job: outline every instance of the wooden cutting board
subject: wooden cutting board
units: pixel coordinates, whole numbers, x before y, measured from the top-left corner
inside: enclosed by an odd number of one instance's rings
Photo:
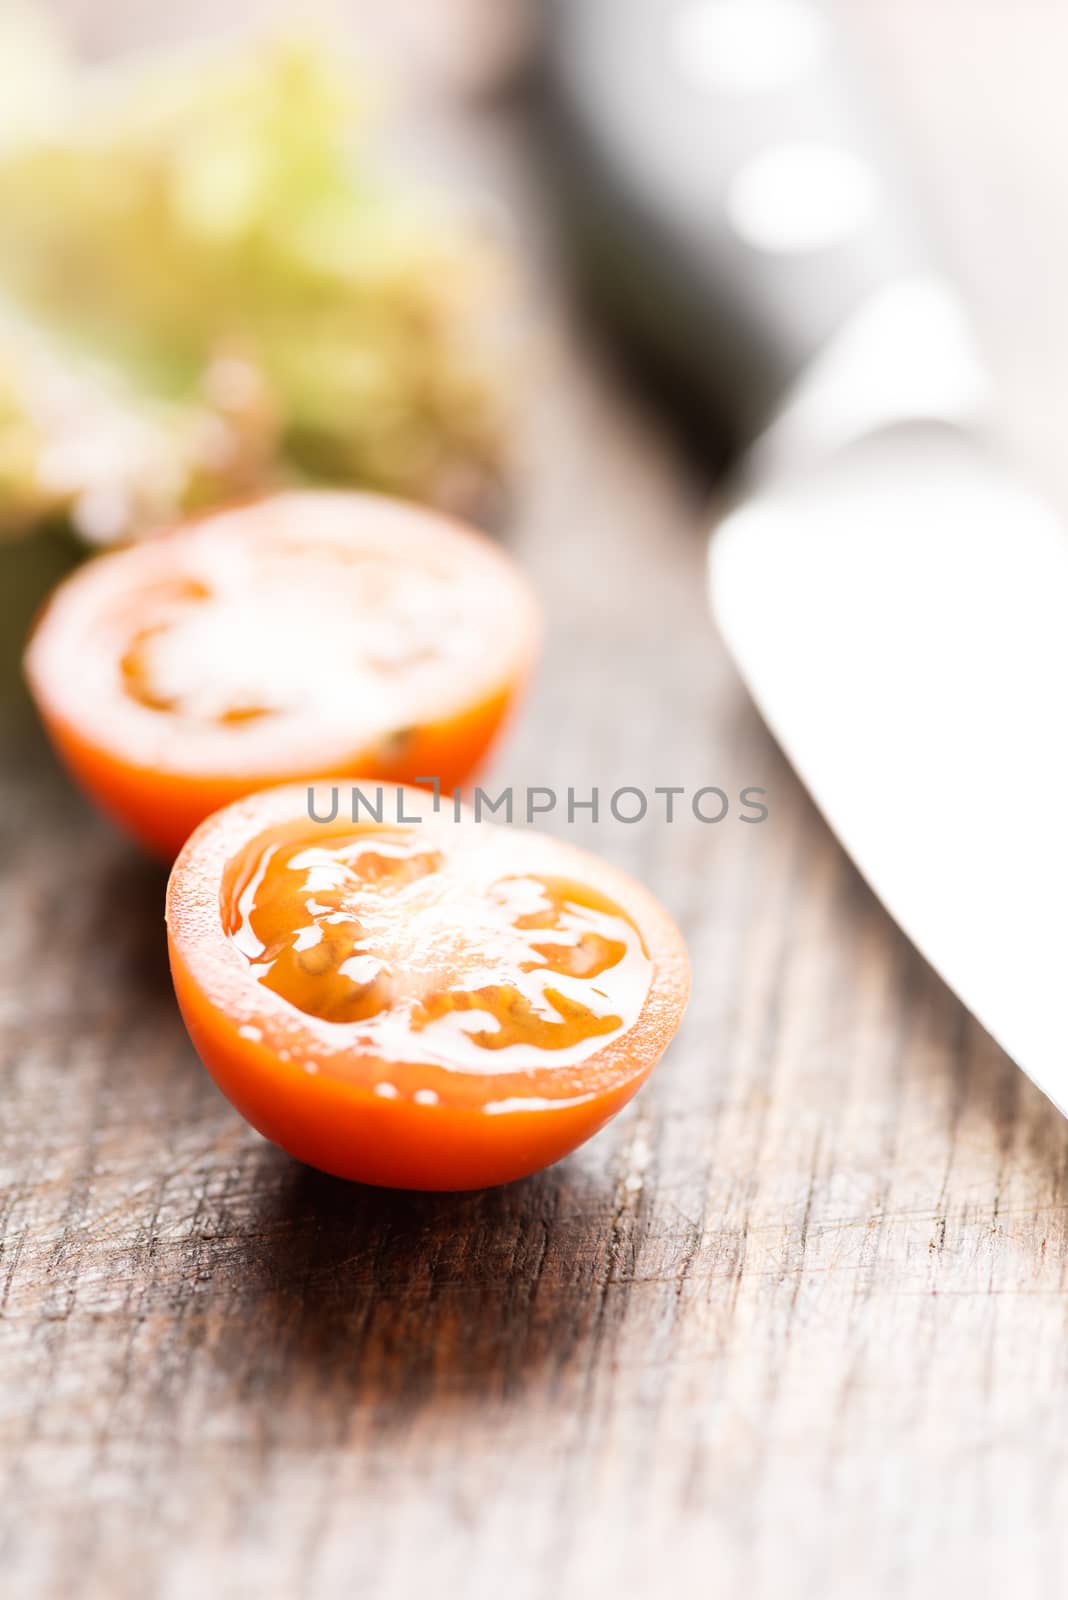
[[[250,1133],[214,1090],[189,1047],[170,994],[161,921],[164,876],[94,818],[57,772],[24,708],[7,707],[0,750],[0,1083],[0,1585],[6,1597],[321,1597],[409,1600],[430,1587],[471,1600],[594,1596],[907,1597],[1063,1594],[1066,1548],[1068,1128],[932,976],[866,892],[768,740],[707,619],[702,587],[707,483],[568,300],[520,111],[451,91],[419,96],[421,122],[463,176],[492,189],[514,219],[529,258],[526,452],[506,535],[539,584],[551,620],[545,660],[525,713],[493,775],[518,784],[766,786],[768,824],[555,826],[642,876],[680,919],[692,947],[696,990],[684,1030],[639,1101],[587,1149],[549,1173],[498,1191],[446,1198],[362,1191],[302,1169]],[[1010,423],[1067,509],[1062,420],[1068,409],[1068,143],[1061,85],[1068,21],[1050,5],[868,0],[853,6],[926,161],[922,182],[968,275],[1003,379]],[[187,26],[190,12],[66,0],[84,43],[99,52]],[[990,793],[961,804],[1028,805],[993,762]],[[409,2],[402,58],[430,12]]]

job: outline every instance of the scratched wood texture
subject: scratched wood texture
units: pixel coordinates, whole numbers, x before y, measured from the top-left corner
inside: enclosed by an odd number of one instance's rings
[[[768,825],[578,826],[571,833],[641,874],[677,914],[692,945],[696,990],[684,1030],[640,1100],[585,1151],[548,1173],[498,1191],[437,1199],[363,1191],[303,1170],[245,1129],[199,1068],[171,1002],[161,923],[162,874],[96,821],[62,781],[23,711],[5,712],[2,784],[2,1251],[0,1259],[0,1588],[7,1597],[377,1597],[406,1600],[430,1586],[464,1597],[695,1596],[1062,1596],[1068,1576],[1068,1127],[972,1023],[875,905],[771,746],[706,619],[702,588],[704,482],[570,305],[555,267],[520,115],[493,99],[456,39],[497,15],[468,1],[444,30],[431,6],[390,8],[391,48],[422,63],[417,121],[458,170],[500,197],[531,259],[528,450],[508,534],[541,587],[551,622],[546,658],[526,713],[495,771],[519,784],[766,784],[772,800]],[[1068,146],[1061,76],[1068,53],[1068,19],[1040,0],[859,0],[850,8],[923,159],[921,181],[981,314],[1019,444],[1068,509],[1068,473],[1059,460],[1068,394]],[[198,10],[68,1],[87,49],[182,33]],[[1024,807],[992,758],[991,793],[943,803]]]

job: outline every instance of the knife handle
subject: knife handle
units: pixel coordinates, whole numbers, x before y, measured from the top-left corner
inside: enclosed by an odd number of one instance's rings
[[[543,37],[544,73],[559,183],[593,273],[594,291],[650,341],[712,401],[735,448],[752,442],[783,405],[806,369],[858,310],[894,282],[926,276],[930,269],[896,176],[868,122],[829,15],[810,0],[549,0]]]

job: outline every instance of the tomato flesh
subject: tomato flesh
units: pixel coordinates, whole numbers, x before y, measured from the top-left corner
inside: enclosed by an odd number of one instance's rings
[[[365,829],[324,843],[261,838],[240,858],[226,918],[234,944],[245,953],[257,980],[308,1014],[335,1023],[364,1022],[403,1009],[408,1028],[428,1051],[438,1042],[450,1061],[468,1041],[476,1053],[527,1045],[536,1050],[573,1050],[634,1020],[648,991],[649,969],[636,928],[616,906],[580,886],[534,876],[501,878],[461,906],[464,921],[442,927],[435,875],[444,867],[442,852],[425,846],[415,830]],[[473,940],[493,948],[492,980],[471,987],[463,971]],[[451,1025],[460,1011],[480,1013],[486,1024],[458,1033]]]
[[[341,1176],[415,1188],[466,1188],[522,1176],[567,1152],[602,1125],[638,1088],[671,1038],[685,1003],[689,973],[681,936],[651,895],[605,863],[546,837],[434,812],[432,797],[408,790],[403,803],[417,823],[316,823],[308,815],[308,790],[302,787],[263,792],[209,819],[187,844],[174,868],[168,894],[168,926],[176,991],[194,1042],[221,1088],[260,1131],[301,1159]]]
[[[94,559],[62,584],[46,610],[27,652],[27,676],[53,741],[76,777],[105,810],[156,851],[171,857],[203,817],[243,794],[288,779],[358,771],[404,783],[435,776],[447,789],[465,781],[480,763],[528,673],[537,639],[537,608],[517,568],[499,549],[438,514],[372,496],[324,492],[283,494],[209,516],[128,549]]]

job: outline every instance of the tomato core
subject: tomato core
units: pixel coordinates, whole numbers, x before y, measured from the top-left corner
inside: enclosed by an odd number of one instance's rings
[[[414,830],[368,827],[337,835],[280,830],[252,841],[230,863],[223,883],[221,911],[225,930],[258,982],[310,1016],[341,1025],[364,1025],[363,1048],[387,1044],[402,1027],[409,1038],[405,1056],[464,1062],[468,1069],[500,1070],[502,1054],[516,1065],[534,1064],[545,1051],[558,1063],[579,1060],[600,1042],[634,1024],[648,993],[653,969],[638,930],[619,905],[598,892],[561,877],[504,874],[482,887],[445,885],[442,856]]]
[[[475,664],[481,640],[465,628],[463,585],[449,573],[372,552],[323,547],[318,559],[313,541],[301,545],[265,536],[248,551],[227,550],[216,561],[211,580],[176,580],[145,589],[138,600],[143,621],[128,643],[120,662],[124,692],[143,707],[204,724],[235,724],[263,717],[358,704],[362,698],[384,708],[400,683],[406,695],[446,667],[456,667],[466,655]]]

